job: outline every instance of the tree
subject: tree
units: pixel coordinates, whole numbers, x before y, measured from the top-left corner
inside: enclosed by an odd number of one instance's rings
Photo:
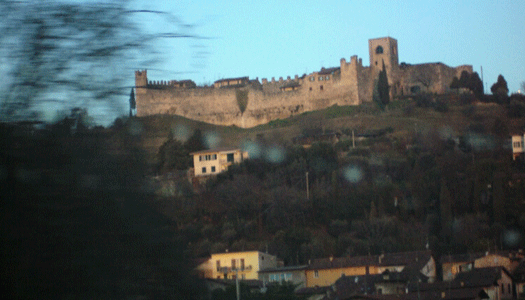
[[[191,162],[190,158],[189,153],[182,143],[178,140],[174,138],[172,134],[170,133],[167,140],[159,149],[157,156],[158,158],[157,171],[161,173],[168,172],[175,170],[186,170],[189,166]]]
[[[504,104],[508,102],[508,94],[509,90],[507,84],[507,83],[503,76],[500,74],[498,77],[497,82],[492,85],[491,87],[491,91],[492,93],[495,97],[497,102],[501,104]]]
[[[377,101],[379,106],[383,109],[387,106],[390,101],[389,88],[388,79],[385,67],[384,60],[383,62],[383,67],[379,74],[377,83],[377,87],[378,97],[376,101]]]
[[[204,137],[200,129],[198,128],[197,128],[192,135],[184,144],[184,148],[190,153],[203,150],[208,149],[205,144]]]
[[[455,75],[450,85],[450,88],[453,89],[465,88],[470,90],[480,100],[483,95],[483,84],[477,72],[471,74],[466,71],[462,71],[461,75],[459,80]]]
[[[100,110],[112,115],[126,111],[117,99],[125,95],[124,80],[129,77],[129,70],[118,66],[133,64],[142,65],[141,60],[147,60],[147,45],[159,38],[193,37],[185,34],[167,33],[144,34],[134,21],[138,14],[148,14],[167,15],[163,12],[151,11],[133,11],[128,9],[128,0],[102,1],[90,4],[76,1],[22,1],[0,0],[0,28],[2,32],[0,39],[0,53],[8,62],[1,90],[0,115],[4,121],[11,121],[33,119],[41,119],[40,113],[51,103],[62,106],[68,109],[72,107],[103,106]],[[179,21],[171,23],[178,25]]]
[[[129,103],[130,101],[130,107],[129,116],[132,117],[133,117],[135,112],[136,112],[136,102],[134,93],[134,89],[132,87],[130,94]]]

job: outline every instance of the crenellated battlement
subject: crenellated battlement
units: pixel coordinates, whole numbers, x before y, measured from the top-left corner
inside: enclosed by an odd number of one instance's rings
[[[307,74],[282,77],[262,78],[251,79],[247,76],[234,78],[226,78],[215,81],[212,86],[198,86],[191,80],[148,80],[147,70],[135,70],[135,77],[137,117],[156,114],[175,114],[188,118],[218,125],[234,125],[245,128],[263,124],[276,119],[281,119],[305,112],[333,106],[359,105],[364,102],[371,102],[374,88],[380,70],[385,67],[392,96],[414,94],[420,92],[443,93],[449,91],[452,79],[463,71],[472,72],[472,65],[463,65],[455,68],[440,64],[420,64],[416,65],[398,64],[397,41],[390,37],[369,40],[370,66],[364,66],[361,58],[356,55],[351,56],[348,61],[344,58],[340,59],[339,66],[324,68]]]

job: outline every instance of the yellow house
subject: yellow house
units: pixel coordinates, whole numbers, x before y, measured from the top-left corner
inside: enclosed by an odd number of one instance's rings
[[[469,271],[473,269],[492,267],[504,267],[507,271],[512,272],[514,271],[523,257],[522,253],[516,253],[504,251],[501,251],[497,253],[492,253],[488,252],[484,253],[481,252],[472,254],[454,255],[442,256],[443,281],[451,281],[460,273]]]
[[[416,251],[412,252],[408,252],[384,254],[373,256],[350,257],[317,259],[310,263],[306,271],[306,287],[327,286],[334,284],[341,276],[354,276],[374,274],[381,274],[386,271],[393,272],[400,272],[409,267],[417,270],[422,274],[429,278],[429,282],[434,282],[436,275],[436,268],[435,261],[430,251]]]
[[[369,256],[364,256],[360,257],[350,257],[317,259],[310,264],[306,271],[306,287],[327,286],[334,284],[341,276],[352,276],[372,274],[377,274],[377,268],[374,264],[376,263],[375,257]]]
[[[259,271],[264,269],[275,268],[278,266],[277,257],[269,254],[258,251],[245,251],[241,252],[229,252],[213,254],[211,256],[207,263],[203,264],[204,268],[211,268],[211,272],[204,272],[205,276],[212,276],[209,278],[220,279],[236,279],[236,278],[249,280],[250,279],[259,279]]]
[[[214,175],[225,171],[233,164],[240,163],[248,158],[248,153],[237,148],[220,148],[216,149],[206,150],[190,153],[193,157],[194,167],[194,177],[200,177]]]

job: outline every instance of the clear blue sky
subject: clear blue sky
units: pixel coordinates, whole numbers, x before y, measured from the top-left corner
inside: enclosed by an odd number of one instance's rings
[[[368,66],[368,39],[389,36],[398,39],[399,61],[413,64],[431,62],[441,62],[451,66],[470,64],[479,74],[482,66],[486,93],[501,73],[506,78],[511,92],[516,92],[525,78],[525,1],[520,0],[492,1],[341,1],[334,0],[317,1],[218,1],[181,0],[177,1],[149,0],[135,0],[136,8],[166,11],[180,18],[183,22],[194,26],[183,30],[210,39],[172,39],[158,44],[160,64],[133,66],[133,68],[148,68],[149,80],[193,79],[197,84],[211,83],[222,78],[248,76],[252,78],[265,78],[300,75],[318,70],[322,67],[338,66],[340,58],[356,55],[363,59],[363,64]],[[142,26],[154,31],[171,32],[181,30],[157,18],[142,20]],[[135,74],[130,69],[130,81]]]

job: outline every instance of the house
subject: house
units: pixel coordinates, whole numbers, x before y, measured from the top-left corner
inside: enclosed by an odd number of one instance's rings
[[[459,272],[467,272],[475,268],[498,267],[503,267],[508,271],[512,273],[516,268],[523,257],[522,253],[505,251],[500,251],[496,253],[487,252],[483,253],[482,252],[476,253],[456,255],[448,255],[441,258],[443,273],[443,281],[450,281],[454,279]]]
[[[194,177],[201,177],[213,175],[226,171],[232,164],[242,163],[241,162],[248,158],[248,153],[237,148],[219,148],[217,149],[204,150],[191,153],[189,154],[193,156],[194,168]]]
[[[390,272],[401,272],[406,269],[409,270],[415,270],[428,277],[429,282],[435,281],[436,277],[436,266],[435,261],[430,251],[415,251],[409,252],[383,254],[376,256],[369,256],[351,257],[319,259],[313,261],[308,267],[306,271],[307,287],[322,286],[326,286],[334,284],[341,276],[353,276],[381,274],[388,270]]]
[[[521,299],[525,298],[525,260],[523,260],[517,267],[514,271],[513,273],[513,277],[515,286],[516,294],[517,295],[519,299]]]
[[[491,300],[513,299],[514,292],[513,289],[513,283],[511,275],[504,267],[489,267],[485,268],[477,268],[467,272],[460,272],[450,284],[450,288],[483,288]]]
[[[306,272],[307,265],[299,265],[301,266],[296,266],[280,267],[261,270],[259,272],[259,277],[263,282],[268,283],[273,283],[277,282],[280,283],[284,282],[288,282],[294,285],[298,289],[306,286]]]
[[[277,257],[269,254],[258,251],[244,251],[242,252],[228,252],[212,254],[210,259],[200,265],[195,269],[202,277],[216,279],[234,279],[238,278],[244,280],[259,280],[259,271],[272,268],[277,268],[278,264]]]
[[[443,281],[452,281],[456,276],[460,272],[469,270],[473,268],[473,264],[474,260],[481,257],[485,255],[484,253],[480,252],[478,253],[474,253],[454,255],[445,255],[441,257],[441,262],[443,274]]]
[[[513,161],[514,160],[519,157],[523,158],[525,146],[524,147],[525,137],[525,133],[521,134],[513,134],[511,138],[512,142]]]
[[[322,290],[316,288],[317,294],[306,294],[309,295],[314,295],[319,299],[333,300],[352,299],[438,299],[489,299],[489,297],[482,287],[469,287],[456,285],[451,288],[451,285],[443,282],[433,283],[425,283],[425,275],[405,271],[399,272],[392,272],[386,271],[382,274],[355,276],[343,276],[337,280],[335,284]],[[305,294],[309,291],[305,289],[302,293]]]

